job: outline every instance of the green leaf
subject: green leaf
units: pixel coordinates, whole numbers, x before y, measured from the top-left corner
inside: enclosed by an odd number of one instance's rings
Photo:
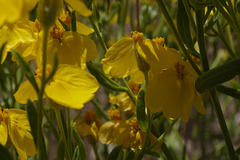
[[[86,158],[86,153],[84,145],[81,138],[79,136],[75,128],[73,130],[73,135],[78,145],[79,149],[80,158],[81,160],[85,160]]]
[[[240,0],[237,0],[236,4],[236,8],[239,14],[240,14]]]
[[[132,160],[135,154],[133,150],[131,150],[128,154],[126,160]]]
[[[3,160],[13,160],[13,159],[8,151],[5,147],[0,144],[0,159]]]
[[[106,159],[107,160],[115,160],[119,157],[118,156],[122,149],[122,145],[120,146],[116,146],[111,152]]]
[[[216,11],[213,16],[209,21],[207,20],[204,27],[204,32],[206,32],[213,27],[213,26],[217,21],[220,15],[220,12],[218,11]]]
[[[58,20],[61,24],[62,26],[65,30],[66,31],[70,31],[70,30],[66,24],[59,18],[58,19]]]
[[[38,140],[37,135],[38,137],[37,129],[37,125],[35,124],[38,124],[37,119],[38,119],[38,115],[36,110],[33,104],[30,100],[28,100],[27,105],[26,112],[27,110],[28,119],[30,124],[31,130],[32,135],[35,143],[36,149],[37,147],[37,138]],[[40,159],[47,159],[47,156],[45,143],[43,135],[41,133],[42,139],[41,137],[42,142],[42,146],[41,151],[42,149],[42,155]]]
[[[197,9],[203,9],[208,6],[212,4],[211,3],[209,0],[189,0],[190,5],[194,8]]]
[[[38,86],[36,82],[34,73],[33,73],[31,68],[29,64],[29,63],[26,62],[18,52],[14,50],[13,52],[12,50],[12,53],[15,57],[19,63],[25,74],[25,75],[30,82],[33,86],[36,92],[37,92],[38,94],[39,90]]]
[[[196,89],[201,93],[208,89],[212,88],[225,82],[232,79],[235,76],[240,74],[240,58],[233,60],[226,63],[218,67],[212,69],[206,72],[202,73],[196,81],[195,84]]]
[[[216,89],[220,92],[233,97],[240,100],[240,88],[238,89],[236,89],[228,87],[221,85],[217,86]]]
[[[78,145],[75,149],[72,160],[79,160],[80,158],[80,152],[79,147]]]
[[[144,88],[141,88],[138,93],[137,103],[136,107],[138,108],[136,108],[137,120],[140,128],[143,132],[147,132],[148,126],[148,122],[146,118],[145,107],[145,92]]]
[[[77,30],[76,19],[76,15],[75,10],[72,10],[71,19],[71,30],[74,32],[78,31]]]
[[[124,93],[127,89],[124,87],[123,87],[108,77],[99,69],[91,63],[87,63],[87,66],[90,73],[95,76],[99,83],[103,85],[105,87],[115,91],[124,91]]]
[[[62,139],[62,137],[58,143],[57,152],[57,160],[64,160],[65,149],[64,142]]]
[[[0,66],[2,62],[2,57],[4,49],[7,43],[6,41],[1,47],[0,52]]]
[[[178,2],[177,19],[177,26],[179,34],[181,38],[187,47],[193,51],[195,51],[196,52],[194,48],[194,46],[191,35],[190,29],[188,16],[185,10],[182,0],[179,0]]]

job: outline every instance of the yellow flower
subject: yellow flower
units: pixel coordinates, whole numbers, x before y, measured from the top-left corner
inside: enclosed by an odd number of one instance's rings
[[[5,59],[6,58],[8,51],[9,53],[12,49],[16,49],[18,47],[19,50],[21,45],[23,48],[21,51],[24,51],[24,48],[28,47],[29,43],[33,43],[35,40],[33,36],[34,36],[34,33],[32,29],[32,22],[26,19],[23,18],[16,21],[16,23],[8,24],[4,25],[1,29],[0,32],[0,45],[2,45],[7,42],[7,44],[5,48],[3,54],[2,60],[1,64]],[[29,52],[25,51],[23,55],[26,60],[29,61],[32,57],[36,56],[34,54],[36,51],[32,53],[30,52],[31,50]]]
[[[16,149],[20,158],[20,160],[27,160],[27,156],[32,156],[36,154],[36,150],[32,135],[30,133],[31,131],[26,111],[18,109],[4,109],[3,112],[1,106],[0,109],[0,132],[1,134],[0,139],[0,143],[4,146],[6,146],[7,142],[12,142]]]
[[[52,100],[60,105],[71,108],[77,109],[81,109],[85,103],[92,99],[95,93],[99,87],[98,83],[95,77],[83,70],[76,66],[64,64],[60,64],[55,74],[51,80],[47,84],[45,88],[45,95]],[[34,89],[28,80],[23,82],[16,93],[14,95],[15,98],[19,103],[26,104],[28,99],[33,101],[38,99],[37,95]],[[42,75],[42,68],[38,68],[36,71],[36,75],[35,79],[39,86],[41,81]],[[52,67],[48,63],[47,68],[46,75],[49,75]]]
[[[22,17],[28,18],[29,11],[31,11],[34,7],[38,1],[39,0],[1,0],[0,3],[0,16],[1,14],[0,21],[0,27],[5,24],[13,23],[15,22]]]
[[[55,49],[57,49],[58,58],[58,62],[61,64],[68,64],[80,66],[83,69],[87,68],[86,67],[86,61],[90,61],[96,58],[97,56],[97,51],[95,43],[88,37],[86,35],[75,32],[70,31],[66,31],[61,27],[56,26],[51,29],[50,34],[51,34],[51,38],[48,42],[48,47],[47,51],[48,55],[47,63],[51,64],[54,61],[52,60]]]
[[[185,122],[187,122],[189,118],[192,106],[192,104],[199,113],[205,114],[205,109],[202,103],[202,98],[195,88],[195,81],[198,76],[194,70],[191,66],[188,61],[180,61],[175,63],[175,65],[159,73],[150,81],[148,86],[146,90],[146,102],[152,112],[158,112],[162,111],[165,117],[169,119],[175,119],[180,117]]]
[[[114,96],[111,94],[109,94],[109,101],[111,104],[115,104],[117,105],[119,110],[124,111],[127,115],[131,115],[132,113],[136,113],[136,107],[135,105],[128,95],[124,92],[123,92],[119,94],[115,96]],[[137,84],[130,80],[128,83],[129,88],[130,88],[136,97],[137,97],[139,89],[139,84]]]
[[[136,83],[140,84],[144,82],[144,77],[143,73],[139,70],[135,53],[135,45],[138,43],[142,43],[143,39],[143,34],[138,32],[131,32],[133,33],[132,38],[125,37],[118,41],[109,48],[106,54],[104,60],[103,58],[101,62],[103,65],[103,69],[106,74],[111,77],[115,78],[119,78],[126,77],[130,75],[130,78]]]
[[[78,133],[81,136],[79,137],[90,136],[95,140],[93,141],[97,142],[99,138],[98,137],[98,133],[100,126],[101,128],[102,122],[102,121],[98,119],[95,111],[89,110],[91,111],[86,111],[86,112],[82,119],[77,120],[76,125],[76,129]]]

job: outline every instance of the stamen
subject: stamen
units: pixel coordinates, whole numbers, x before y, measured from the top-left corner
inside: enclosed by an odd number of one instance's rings
[[[160,37],[157,37],[154,39],[151,40],[158,44],[162,46],[163,46],[164,42],[164,38]]]
[[[119,111],[120,110],[115,109],[115,107],[111,108],[113,109],[108,110],[108,114],[112,121],[113,120],[121,120],[121,115]]]
[[[57,40],[62,41],[65,30],[64,28],[56,26],[54,26],[50,32],[50,34],[53,40],[54,39],[59,39]]]
[[[179,63],[176,63],[175,67],[177,74],[180,79],[183,79],[184,75],[184,72],[185,66]]]
[[[34,23],[34,25],[37,31],[40,32],[42,30],[42,26],[38,20],[36,19]]]
[[[130,32],[132,33],[132,38],[133,38],[135,43],[137,43],[138,40],[143,40],[143,35],[144,37],[143,33],[135,31]]]

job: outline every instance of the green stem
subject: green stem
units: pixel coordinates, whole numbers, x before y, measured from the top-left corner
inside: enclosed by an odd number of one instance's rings
[[[164,138],[170,131],[177,121],[179,119],[177,119],[173,121],[172,122],[170,125],[164,132],[157,140],[157,141],[154,142],[153,145],[148,148],[148,150],[150,150],[156,146],[157,144],[158,146],[158,143],[162,141]]]
[[[101,107],[97,101],[97,100],[95,97],[91,100],[92,102],[96,108],[101,114],[105,119],[106,120],[108,121],[111,120],[109,116],[105,113],[104,109]]]
[[[194,62],[189,54],[187,50],[183,44],[180,37],[174,24],[162,0],[156,0],[157,3],[160,9],[163,14],[168,25],[176,40],[176,42],[179,48],[185,56],[194,69],[199,76],[201,73],[201,72],[198,67]]]
[[[45,86],[45,80],[46,62],[47,46],[48,32],[49,28],[44,28],[43,45],[43,52],[42,56],[43,66],[42,75],[41,86],[40,90],[38,94],[38,105],[37,109],[38,113],[37,132],[37,154],[38,152],[37,157],[38,160],[43,159],[43,154],[41,153],[45,152],[41,149],[43,149],[42,145],[43,140],[42,139],[43,137],[42,132],[42,128],[43,110],[43,97]]]
[[[97,144],[93,142],[92,145],[94,151],[95,157],[96,155],[96,160],[100,160],[98,150]]]
[[[70,109],[68,108],[66,108],[66,112],[67,122],[67,140],[70,154],[71,158],[73,154],[72,151],[72,147],[71,132],[71,124],[70,113]]]
[[[140,21],[139,8],[140,10],[139,4],[139,0],[136,0],[136,10],[137,24],[137,31],[140,32]]]
[[[231,138],[228,131],[227,127],[222,111],[220,104],[215,91],[214,89],[210,89],[208,93],[211,100],[216,114],[218,119],[219,124],[221,128],[224,138],[228,152],[228,153],[230,160],[236,160],[237,158],[236,154],[235,153],[234,148],[232,143]]]
[[[58,109],[55,109],[56,118],[58,125],[61,135],[62,138],[64,142],[66,155],[67,156],[67,160],[71,160],[71,155],[70,157],[69,149],[67,143],[65,134],[62,122],[60,113],[60,109],[56,108]]]
[[[120,79],[124,86],[125,87],[127,88],[126,92],[136,106],[137,103],[137,99],[135,95],[134,95],[132,91],[129,87],[127,83],[124,78],[122,78]]]
[[[164,142],[161,147],[161,148],[163,151],[168,160],[174,160],[174,158],[170,151],[169,150],[166,144]]]
[[[57,130],[54,124],[48,115],[45,109],[43,107],[43,112],[45,117],[46,117],[48,123],[49,123],[51,130],[52,130],[55,137],[58,142],[59,140],[59,135]]]
[[[92,26],[95,32],[102,47],[105,53],[107,52],[107,47],[103,39],[102,35],[99,30],[99,29],[96,25],[93,20],[93,17],[91,16],[90,15],[89,19]]]
[[[198,42],[200,53],[203,69],[204,71],[208,71],[209,70],[209,66],[208,59],[205,47],[204,33],[203,24],[203,16],[204,14],[203,9],[196,9],[196,13],[197,27],[197,34]]]
[[[81,115],[81,110],[79,110],[77,114],[73,119],[72,122],[75,122]]]
[[[191,11],[190,7],[188,3],[189,3],[188,0],[182,0],[184,7],[188,17],[190,23],[195,33],[197,33],[197,28],[192,15],[191,12]]]

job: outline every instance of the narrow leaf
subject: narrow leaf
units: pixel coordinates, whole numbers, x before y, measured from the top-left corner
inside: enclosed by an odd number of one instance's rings
[[[70,31],[69,27],[59,18],[58,17],[58,21],[61,23],[62,27],[66,30],[64,31]]]
[[[216,89],[220,92],[233,97],[240,100],[240,89],[236,89],[228,87],[221,85],[217,86]]]
[[[126,160],[132,160],[135,154],[133,150],[131,150],[128,154]]]
[[[37,93],[38,93],[39,89],[35,79],[35,76],[30,66],[22,57],[17,51],[12,51],[12,53],[15,57],[19,63],[23,70],[25,74],[25,75],[30,82],[33,86]]]
[[[77,30],[76,19],[76,15],[75,10],[72,10],[71,19],[71,30],[74,32],[78,31]]]
[[[79,149],[80,158],[81,160],[85,160],[86,158],[86,153],[84,145],[81,138],[79,136],[75,128],[73,130],[73,135],[78,145]]]
[[[61,138],[58,144],[57,151],[57,160],[64,160],[65,149],[64,144],[64,142]]]
[[[148,128],[148,122],[146,118],[145,107],[145,92],[143,88],[142,87],[139,91],[137,100],[137,104],[136,108],[137,106],[136,112],[137,116],[137,120],[140,128],[143,132],[146,132]]]
[[[80,158],[80,152],[79,147],[78,145],[75,149],[72,160],[79,160]]]
[[[240,58],[233,60],[226,63],[218,67],[212,69],[206,72],[202,73],[196,81],[195,84],[196,89],[201,93],[208,89],[212,88],[225,82],[232,79],[235,76],[240,74]]]
[[[124,93],[127,89],[124,87],[123,87],[108,77],[99,69],[91,63],[87,63],[87,66],[90,73],[95,76],[99,83],[103,85],[105,87],[115,91],[124,91]]]
[[[122,145],[120,146],[116,146],[111,152],[106,159],[107,160],[117,160],[118,156],[122,149]]]

